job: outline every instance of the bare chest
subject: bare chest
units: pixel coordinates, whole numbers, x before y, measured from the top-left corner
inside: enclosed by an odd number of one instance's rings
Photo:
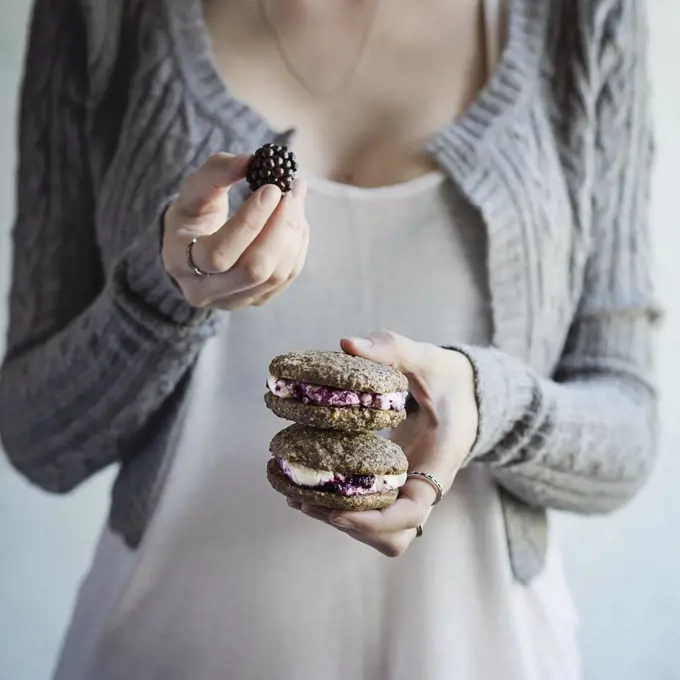
[[[424,141],[458,116],[474,100],[486,77],[483,23],[480,0],[449,3],[439,0],[384,2],[373,0],[346,8],[346,14],[324,15],[301,11],[297,0],[277,3],[205,2],[205,18],[217,65],[233,95],[257,109],[276,130],[295,128],[295,149],[305,169],[314,175],[363,186],[377,186],[405,181],[431,170],[431,161],[423,152]],[[286,5],[299,6],[297,19],[281,13]]]

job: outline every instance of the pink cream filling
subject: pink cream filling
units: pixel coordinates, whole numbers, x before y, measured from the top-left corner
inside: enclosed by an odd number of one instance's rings
[[[270,377],[268,381],[268,388],[275,395],[284,399],[294,399],[303,403],[324,406],[357,407],[371,408],[379,410],[404,410],[408,392],[396,392],[383,394],[359,392],[311,384],[306,382]]]

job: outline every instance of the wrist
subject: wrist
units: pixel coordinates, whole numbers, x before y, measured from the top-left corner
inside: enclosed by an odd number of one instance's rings
[[[172,323],[182,326],[199,324],[207,320],[211,314],[210,310],[195,308],[187,301],[179,287],[166,270],[162,259],[163,217],[168,202],[153,223],[137,240],[128,252],[125,261],[125,278],[130,291],[152,309]]]
[[[535,389],[535,381],[532,373],[523,362],[493,347],[481,347],[466,345],[458,345],[446,349],[465,354],[472,368],[473,374],[472,384],[478,416],[477,434],[466,463],[472,460],[480,462],[498,462],[498,456],[493,452],[510,430],[515,422],[522,417],[524,407],[534,399]]]

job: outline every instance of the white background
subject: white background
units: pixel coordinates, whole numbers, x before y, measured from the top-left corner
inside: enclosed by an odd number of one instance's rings
[[[581,613],[582,642],[588,680],[680,680],[680,414],[677,409],[680,402],[680,247],[680,0],[649,0],[652,35],[652,73],[655,80],[658,150],[653,222],[657,247],[657,278],[662,302],[669,311],[659,353],[664,425],[661,460],[653,480],[637,500],[613,517],[602,519],[556,517],[553,522],[560,539],[572,587]],[[0,680],[48,680],[80,576],[86,567],[106,507],[111,476],[107,472],[67,498],[50,497],[30,487],[14,473],[0,455]],[[16,98],[29,0],[4,0],[0,5],[0,331],[5,329],[10,252],[9,234],[12,219]]]

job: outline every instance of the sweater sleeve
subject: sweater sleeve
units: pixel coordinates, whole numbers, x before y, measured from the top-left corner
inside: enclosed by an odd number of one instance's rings
[[[162,267],[160,256],[161,218],[149,225],[114,266],[112,276],[104,276],[94,225],[94,198],[89,170],[87,129],[88,73],[86,22],[77,0],[36,0],[31,21],[20,103],[17,215],[13,233],[13,268],[7,353],[0,374],[0,431],[4,448],[12,464],[34,483],[49,491],[65,492],[106,466],[132,454],[131,442],[138,442],[149,419],[161,417],[168,399],[192,365],[203,342],[214,328],[213,318],[188,306]]]
[[[517,497],[534,506],[557,508],[582,513],[611,512],[632,497],[646,480],[655,457],[657,421],[653,368],[654,322],[657,316],[650,279],[650,246],[648,240],[648,201],[652,147],[649,121],[644,4],[623,0],[607,4],[611,9],[603,15],[601,2],[589,2],[593,34],[588,36],[595,93],[589,107],[594,113],[593,186],[590,206],[593,240],[579,308],[570,330],[562,359],[552,380],[540,376],[523,363],[493,348],[456,347],[468,356],[475,369],[480,416],[478,438],[469,461],[491,466],[499,482]]]

